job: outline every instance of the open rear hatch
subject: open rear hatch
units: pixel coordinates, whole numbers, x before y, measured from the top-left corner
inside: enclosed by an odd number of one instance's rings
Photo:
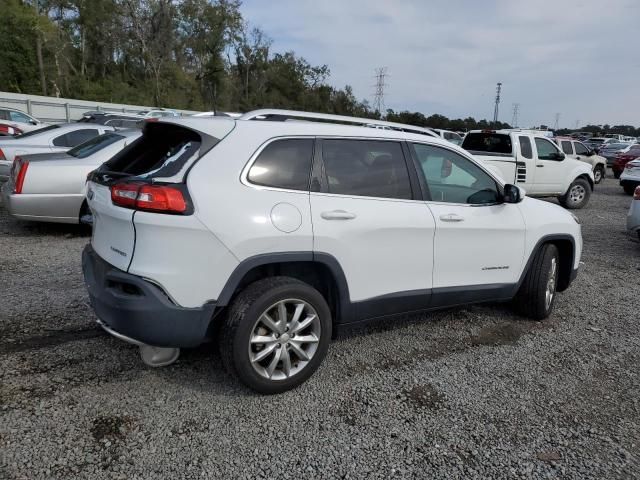
[[[145,125],[142,136],[96,170],[88,174],[87,201],[93,215],[92,247],[99,256],[117,268],[127,271],[133,257],[136,244],[135,217],[136,210],[169,215],[190,215],[194,210],[185,184],[187,172],[198,158],[212,148],[219,140],[213,136],[170,122],[150,122]],[[233,128],[233,122],[228,122],[225,129],[227,133]]]

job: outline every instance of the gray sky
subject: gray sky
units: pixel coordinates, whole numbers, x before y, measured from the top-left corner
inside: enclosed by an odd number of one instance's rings
[[[420,111],[426,114],[439,113],[452,117],[492,118],[496,82],[504,83],[499,120],[512,122],[512,103],[520,103],[520,126],[554,125],[556,113],[560,113],[560,127],[574,128],[577,123],[640,124],[640,0],[451,0],[445,1],[423,0],[244,0],[242,10],[246,20],[264,30],[273,40],[273,51],[294,51],[315,65],[327,64],[331,70],[330,83],[338,87],[351,84],[358,98],[373,101],[374,68],[387,65],[389,74],[385,98],[386,107],[396,110]]]

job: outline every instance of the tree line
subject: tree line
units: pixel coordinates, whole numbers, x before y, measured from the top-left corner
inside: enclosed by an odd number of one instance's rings
[[[261,29],[249,24],[240,12],[241,0],[0,0],[0,37],[3,43],[0,53],[0,90],[21,93],[194,110],[247,111],[258,108],[283,108],[373,118],[385,117],[389,121],[460,131],[481,128],[508,128],[509,124],[471,118],[450,119],[442,115],[403,111],[376,112],[366,100],[357,99],[351,87],[337,88],[329,85],[330,70],[327,65],[315,66],[293,52],[273,52],[271,38]]]

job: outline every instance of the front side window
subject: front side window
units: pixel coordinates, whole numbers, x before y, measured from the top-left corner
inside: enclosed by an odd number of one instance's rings
[[[325,169],[329,193],[359,196],[402,199],[412,199],[412,194],[408,171],[400,143],[389,141],[365,140],[323,140],[322,157]]]
[[[249,170],[247,177],[250,182],[259,185],[278,188],[307,191],[309,187],[309,182],[313,153],[313,139],[306,138],[302,139],[288,139],[276,140],[263,149]]]
[[[584,155],[588,154],[589,150],[589,149],[580,142],[574,142],[575,151],[577,155]]]
[[[530,141],[529,137],[523,136],[519,136],[519,139],[521,154],[524,158],[531,159],[533,158],[531,141]]]
[[[572,155],[573,153],[571,142],[572,141],[561,141],[561,147],[563,152],[568,155]]]
[[[495,180],[483,170],[468,159],[450,150],[436,146],[421,144],[412,144],[430,194],[431,200],[440,202],[477,205],[484,204],[494,204],[499,202],[501,197]]]
[[[551,142],[545,139],[539,138],[535,138],[535,143],[539,160],[559,160],[557,155],[559,152],[556,146]]]

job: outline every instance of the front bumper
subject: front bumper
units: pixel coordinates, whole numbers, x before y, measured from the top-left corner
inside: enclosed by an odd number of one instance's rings
[[[93,309],[100,320],[100,324],[130,341],[161,347],[194,347],[204,342],[207,338],[207,332],[215,307],[215,303],[206,303],[202,308],[185,308],[175,305],[159,287],[142,278],[122,271],[112,266],[96,254],[91,245],[86,245],[82,255],[82,265],[85,282]]]

